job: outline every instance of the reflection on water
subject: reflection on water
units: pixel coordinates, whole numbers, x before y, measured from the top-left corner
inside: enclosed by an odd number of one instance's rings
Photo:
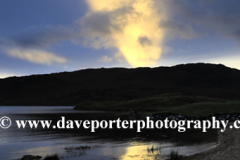
[[[142,145],[138,146],[130,146],[126,148],[126,153],[123,155],[121,157],[122,160],[135,159],[139,159],[144,158],[142,159],[151,158],[157,157],[160,158],[163,156],[161,156],[161,152],[160,148],[158,149],[154,149],[151,151],[150,147],[147,145]]]
[[[29,106],[25,107],[7,106],[9,107],[0,106],[0,115],[13,114],[49,114],[54,113],[52,114],[59,113],[65,113],[63,114],[70,113],[103,113],[99,111],[83,111],[75,110],[71,109],[74,107],[70,106],[60,106],[56,107],[50,106],[35,106],[33,107]]]
[[[217,135],[216,131],[210,131],[206,133],[203,133],[195,131],[190,131],[186,133],[179,133],[175,131],[159,130],[143,130],[140,134],[133,130],[98,130],[94,133],[92,133],[88,130],[79,129],[75,130],[64,130],[24,129],[17,129],[16,125],[13,124],[8,130],[0,129],[0,151],[1,159],[19,159],[24,155],[30,154],[44,156],[56,153],[64,159],[72,160],[76,160],[80,157],[87,160],[94,159],[117,159],[121,160],[134,159],[165,159],[168,154],[173,150],[178,150],[180,154],[186,155],[190,155],[216,147],[217,143]],[[61,116],[65,116],[68,119],[77,119],[81,120],[88,119],[116,119],[116,115],[102,112],[75,111],[71,107],[0,107],[0,116],[9,116],[13,121],[19,119],[37,120],[44,119],[59,120]],[[66,148],[79,148],[79,146],[88,146],[87,149],[77,149],[67,153]]]

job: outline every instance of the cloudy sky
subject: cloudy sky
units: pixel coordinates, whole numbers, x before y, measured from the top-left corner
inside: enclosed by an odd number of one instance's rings
[[[78,70],[88,68],[131,67],[143,67],[170,66],[183,63],[193,63],[200,62],[222,64],[234,68],[240,69],[240,2],[236,0],[229,1],[225,0],[118,0],[19,0],[1,0],[0,5],[0,78],[11,76],[16,76]]]

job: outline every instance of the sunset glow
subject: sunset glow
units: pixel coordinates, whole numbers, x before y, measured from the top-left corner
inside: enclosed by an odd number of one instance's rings
[[[87,4],[89,5],[89,12],[85,16],[82,22],[83,23],[89,19],[91,19],[91,15],[98,14],[103,14],[109,18],[109,23],[105,26],[109,32],[107,34],[100,31],[95,30],[94,32],[92,29],[90,34],[88,35],[94,37],[100,37],[101,42],[102,46],[107,48],[112,47],[116,47],[123,55],[128,62],[134,67],[154,65],[156,61],[160,58],[162,51],[161,47],[164,36],[164,30],[158,27],[160,22],[163,18],[163,15],[159,15],[156,8],[154,7],[155,3],[153,0],[118,0],[114,1],[108,0],[99,1],[95,0],[87,0]],[[96,41],[92,42],[96,44]]]

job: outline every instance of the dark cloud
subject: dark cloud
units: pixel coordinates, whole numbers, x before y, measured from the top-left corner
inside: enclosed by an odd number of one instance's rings
[[[57,26],[59,27],[51,26],[45,26],[43,27],[32,27],[21,32],[13,36],[5,37],[7,38],[1,38],[0,36],[0,46],[9,47],[31,48],[45,48],[52,45],[57,43],[60,41],[71,41],[80,37],[80,30],[76,27],[71,27]]]
[[[80,24],[82,28],[82,32],[84,35],[88,35],[88,36],[97,34],[104,35],[109,35],[111,31],[110,30],[110,26],[113,27],[115,26],[111,26],[111,22],[110,21],[111,17],[110,14],[102,13],[103,12],[99,12],[97,13],[92,13],[82,18],[80,22],[78,23]]]
[[[212,0],[203,0],[199,1],[185,0],[169,0],[165,2],[165,6],[166,5],[168,9],[168,13],[169,17],[166,21],[161,23],[160,25],[166,28],[172,34],[180,36],[182,38],[189,38],[185,35],[193,35],[198,32],[200,35],[209,35],[214,34],[218,36],[222,36],[235,39],[236,40],[240,40],[239,30],[240,28],[240,9],[239,11],[240,2],[237,0],[226,1]]]
[[[32,28],[23,32],[12,38],[16,45],[25,48],[36,48],[45,47],[56,43],[60,41],[69,40],[76,38],[80,36],[80,33],[74,29],[72,28],[60,26],[59,27],[47,26],[46,27],[40,28]]]
[[[105,12],[100,11],[96,12],[90,12],[80,19],[79,24],[80,24],[83,35],[89,36],[98,34],[100,36],[106,36],[110,35],[112,31],[116,32],[121,32],[124,27],[128,23],[126,19],[126,15],[130,14],[132,12],[132,8],[127,6],[111,11]],[[117,19],[119,20],[114,19],[117,17],[122,17],[122,19]]]
[[[30,27],[20,32],[10,36],[2,38],[0,36],[0,46],[12,46],[24,48],[44,48],[50,46],[59,42],[60,41],[72,41],[74,42],[82,36],[89,36],[98,34],[104,36],[111,34],[111,30],[117,31],[121,31],[124,24],[124,20],[118,23],[111,23],[112,19],[117,15],[125,14],[131,11],[131,8],[125,7],[114,11],[106,13],[102,12],[94,12],[83,17],[78,20],[71,25],[67,26],[52,26],[48,25],[44,26]]]
[[[166,36],[171,38],[175,37],[179,37],[185,39],[189,39],[193,38],[198,37],[198,35],[197,31],[195,31],[191,25],[187,25],[183,23],[175,21],[169,20],[165,20],[167,21],[162,21],[159,26],[159,27],[164,28],[164,29],[167,33],[166,32]]]
[[[151,43],[151,39],[150,41],[149,38],[146,36],[141,36],[138,38],[138,42],[143,46],[151,45],[152,41]]]

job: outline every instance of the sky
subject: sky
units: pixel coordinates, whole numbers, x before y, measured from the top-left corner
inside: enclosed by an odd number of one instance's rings
[[[44,74],[67,71],[71,71],[89,68],[100,68],[123,67],[127,68],[146,67],[171,66],[184,63],[195,63],[202,62],[206,63],[223,64],[229,67],[240,69],[240,12],[239,8],[240,4],[239,0],[198,0],[194,1],[190,0],[79,0],[23,0],[19,1],[15,0],[1,0],[0,5],[0,78],[12,76],[19,76],[37,74]]]

